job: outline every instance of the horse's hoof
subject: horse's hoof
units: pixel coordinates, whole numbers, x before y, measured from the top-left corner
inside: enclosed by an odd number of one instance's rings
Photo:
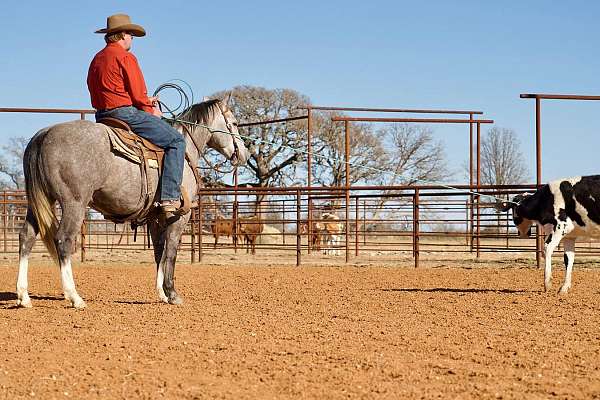
[[[158,294],[159,300],[160,301],[164,303],[169,303],[168,297],[166,295],[163,289],[161,288],[157,290]]]
[[[183,304],[183,301],[181,297],[177,296],[173,297],[168,300],[169,304],[175,305],[179,305]]]
[[[83,309],[86,307],[86,303],[82,300],[84,299],[79,298],[72,301],[72,304],[73,308],[78,309]]]
[[[569,289],[569,287],[561,287],[558,293],[558,294],[563,295],[568,293]]]
[[[550,291],[552,286],[551,283],[546,283],[544,286],[544,291],[546,292]]]
[[[17,307],[24,308],[32,308],[33,306],[31,301],[28,297],[28,299],[22,299],[24,300],[18,299],[16,302]]]

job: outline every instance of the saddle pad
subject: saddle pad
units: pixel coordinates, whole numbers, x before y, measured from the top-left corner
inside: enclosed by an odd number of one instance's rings
[[[106,131],[110,141],[112,151],[137,164],[141,164],[142,160],[140,160],[139,156],[134,153],[110,127],[101,124]],[[148,166],[154,169],[158,169],[159,165],[157,161],[152,159],[148,159]]]

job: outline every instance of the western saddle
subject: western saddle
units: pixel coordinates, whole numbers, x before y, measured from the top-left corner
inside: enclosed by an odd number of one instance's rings
[[[117,223],[122,223],[127,221],[131,221],[132,226],[135,227],[145,224],[148,219],[154,214],[154,200],[159,186],[149,181],[149,171],[156,168],[159,178],[162,171],[164,154],[164,150],[147,140],[134,133],[126,122],[115,118],[103,118],[97,122],[106,126],[111,145],[111,151],[116,154],[135,163],[140,165],[142,187],[139,201],[140,207],[138,211],[130,215],[123,216],[119,215],[114,215],[106,216],[106,218]],[[178,213],[181,215],[187,213],[191,207],[189,196],[183,186],[181,187],[182,199],[182,207]]]

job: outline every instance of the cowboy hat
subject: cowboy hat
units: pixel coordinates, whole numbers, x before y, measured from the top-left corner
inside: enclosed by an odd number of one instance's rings
[[[131,23],[131,20],[129,16],[125,14],[115,14],[107,18],[107,27],[94,32],[97,33],[110,34],[124,31],[128,32],[133,36],[141,37],[146,35],[145,29],[141,26],[136,24]]]

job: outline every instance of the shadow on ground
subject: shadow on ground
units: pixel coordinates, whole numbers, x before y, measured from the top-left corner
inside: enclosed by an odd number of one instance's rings
[[[533,292],[528,290],[499,289],[472,288],[392,288],[390,289],[381,289],[382,291],[397,292],[422,292],[426,293],[431,292],[438,292],[461,293],[504,293],[508,294],[523,293],[528,293]]]

